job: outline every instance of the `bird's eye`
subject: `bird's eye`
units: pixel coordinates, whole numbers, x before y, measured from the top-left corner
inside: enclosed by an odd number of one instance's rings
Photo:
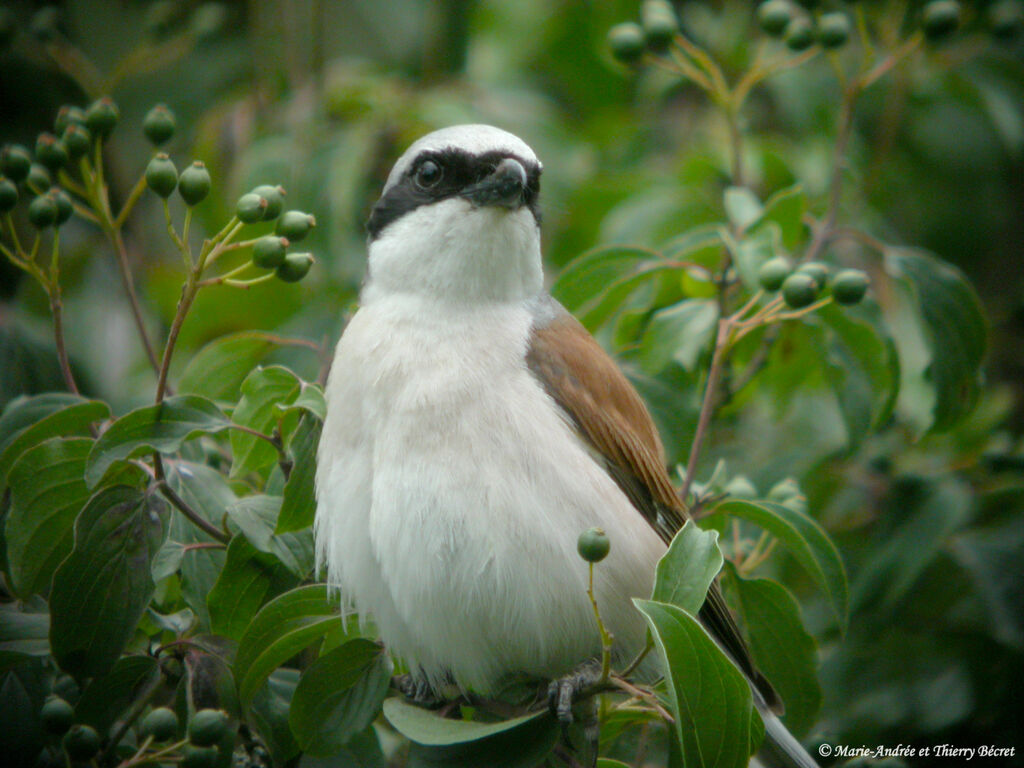
[[[443,170],[439,164],[431,160],[425,160],[418,168],[415,175],[415,181],[418,187],[422,189],[429,189],[437,185],[443,176]]]

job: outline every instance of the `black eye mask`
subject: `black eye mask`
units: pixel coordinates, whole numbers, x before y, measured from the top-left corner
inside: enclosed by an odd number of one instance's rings
[[[416,208],[459,196],[466,189],[478,183],[493,172],[501,160],[510,157],[518,161],[528,173],[523,204],[528,207],[539,225],[541,218],[539,206],[540,168],[538,164],[508,152],[496,151],[475,155],[452,147],[442,150],[423,152],[413,161],[397,183],[390,188],[373,207],[367,225],[369,240],[373,241],[390,224]],[[435,164],[436,171],[427,163]]]

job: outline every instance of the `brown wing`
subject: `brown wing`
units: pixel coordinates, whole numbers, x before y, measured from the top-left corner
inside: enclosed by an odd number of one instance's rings
[[[663,448],[655,426],[642,400],[617,365],[579,322],[553,299],[548,299],[538,310],[527,356],[529,368],[586,439],[604,459],[605,468],[637,509],[668,544],[688,516],[667,474]],[[781,712],[781,702],[770,684],[753,665],[749,651],[715,581],[700,612],[701,620],[754,683],[771,708]]]

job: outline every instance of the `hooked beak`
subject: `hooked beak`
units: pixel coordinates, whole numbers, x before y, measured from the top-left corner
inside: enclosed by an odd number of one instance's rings
[[[515,159],[505,158],[496,167],[492,173],[479,182],[464,189],[460,194],[475,206],[500,206],[512,209],[520,207],[524,201],[524,194],[527,182],[527,174],[522,165]]]

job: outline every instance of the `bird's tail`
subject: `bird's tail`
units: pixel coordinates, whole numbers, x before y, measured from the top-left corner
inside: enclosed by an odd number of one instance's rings
[[[765,768],[820,768],[815,760],[789,731],[779,718],[768,706],[756,688],[752,686],[755,704],[762,718],[765,728],[765,734],[762,744],[755,757],[751,762],[751,766],[759,765]]]

